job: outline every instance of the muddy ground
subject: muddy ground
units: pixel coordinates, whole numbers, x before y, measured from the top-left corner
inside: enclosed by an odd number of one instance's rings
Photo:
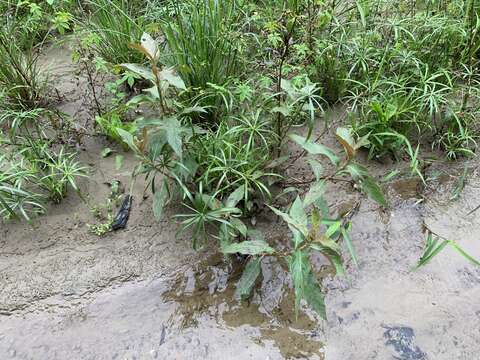
[[[344,212],[360,201],[359,210],[353,218],[352,236],[359,260],[358,268],[347,260],[347,278],[334,278],[323,260],[315,259],[317,270],[322,274],[326,297],[328,321],[323,321],[306,309],[295,319],[290,281],[282,265],[271,259],[263,263],[263,278],[250,302],[239,304],[232,297],[241,266],[236,260],[228,263],[211,249],[193,252],[188,234],[176,236],[177,227],[171,218],[176,209],[170,208],[160,224],[153,219],[150,198],[143,198],[143,184],[137,183],[134,189],[134,203],[127,229],[99,237],[90,233],[86,225],[95,221],[87,206],[74,193],[31,224],[10,222],[0,224],[0,359],[304,359],[355,360],[371,359],[432,360],[477,360],[480,349],[480,270],[448,248],[426,267],[414,272],[410,270],[422,253],[425,228],[456,241],[474,256],[480,257],[480,222],[478,213],[466,214],[480,204],[480,185],[477,160],[470,160],[467,184],[458,201],[449,200],[457,177],[463,170],[463,163],[436,163],[429,168],[427,186],[405,175],[384,185],[392,208],[384,211],[344,183],[329,187],[328,198],[335,212]],[[129,174],[136,160],[126,152],[124,166],[117,171],[112,157],[103,158],[99,153],[106,147],[115,147],[100,137],[86,137],[79,151],[80,159],[91,167],[91,177],[81,183],[83,192],[90,194],[90,203],[102,204],[110,192],[109,183],[116,179],[126,186],[130,183]],[[58,100],[58,107],[87,127],[92,117],[88,109],[85,81],[71,62],[69,49],[51,48],[43,58],[53,74],[55,86],[63,98]],[[287,228],[269,214],[259,217],[257,225],[271,242],[288,242]],[[369,163],[377,175],[386,174],[392,169],[404,165]],[[306,165],[300,164],[289,173],[293,179],[306,174]],[[327,134],[324,143],[334,146],[333,136]],[[331,113],[332,121],[338,121],[338,113]]]

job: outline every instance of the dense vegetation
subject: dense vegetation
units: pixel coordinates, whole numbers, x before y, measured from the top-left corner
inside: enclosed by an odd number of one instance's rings
[[[45,211],[47,201],[61,202],[70,187],[88,203],[77,184],[80,177],[88,178],[88,168],[77,162],[74,147],[85,135],[67,115],[56,110],[49,95],[52,85],[37,61],[43,48],[54,41],[67,41],[74,50],[71,56],[90,81],[91,104],[96,113],[93,130],[135,154],[138,159],[131,181],[144,181],[152,194],[154,215],[159,220],[170,202],[181,200],[185,209],[177,215],[181,230],[191,230],[195,249],[214,241],[226,256],[242,255],[246,267],[237,287],[238,298],[247,298],[261,273],[262,258],[276,256],[288,266],[294,283],[297,309],[302,298],[322,316],[326,316],[321,289],[310,264],[310,254],[317,251],[329,259],[339,276],[344,275],[342,246],[356,264],[356,256],[349,236],[351,211],[335,219],[323,196],[329,182],[341,180],[350,183],[384,207],[388,206],[380,187],[355,157],[364,149],[372,161],[387,157],[410,160],[411,173],[424,181],[422,152],[431,148],[451,160],[475,155],[479,129],[476,120],[480,113],[480,1],[404,0],[389,1],[377,0],[183,0],[105,0],[73,1],[49,0],[0,3],[3,16],[0,38],[1,149],[0,160],[0,217],[28,219]],[[287,223],[292,233],[290,244],[274,245],[250,225],[253,214],[260,209],[275,213]],[[340,108],[348,115],[335,134],[343,152],[339,153],[322,144],[322,136],[331,128],[323,113],[331,108]],[[285,172],[300,160],[311,165],[311,180],[305,188],[285,178]],[[112,192],[105,222],[89,228],[100,235],[112,230],[113,209],[120,196]],[[104,84],[112,95],[106,100],[97,96],[95,78],[96,73],[108,73],[114,80]],[[437,244],[430,238],[423,262],[427,261]],[[140,107],[148,116],[135,119],[132,115]],[[292,145],[302,149],[299,155],[291,155]]]

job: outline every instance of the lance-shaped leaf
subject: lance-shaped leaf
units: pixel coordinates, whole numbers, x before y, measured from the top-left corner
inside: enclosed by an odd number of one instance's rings
[[[161,218],[163,214],[163,210],[166,204],[169,197],[169,193],[168,184],[166,180],[164,180],[161,185],[159,189],[156,189],[156,190],[153,197],[153,210],[154,216],[157,221],[161,220]]]
[[[239,281],[238,281],[235,293],[235,297],[239,299],[244,300],[249,297],[258,277],[261,273],[261,257],[252,257],[248,262],[245,268]]]
[[[295,134],[291,134],[290,137],[291,139],[303,148],[309,153],[315,155],[323,155],[329,158],[333,165],[338,165],[339,161],[338,157],[332,150],[325,146],[309,140],[305,138]]]
[[[279,210],[268,205],[267,205],[274,213],[282,218],[288,225],[290,229],[298,230],[301,234],[302,233],[305,237],[308,236],[308,230],[307,226],[294,220],[291,216]]]
[[[244,241],[242,242],[229,244],[222,248],[222,252],[226,254],[232,254],[239,253],[245,255],[255,255],[268,254],[272,254],[276,251],[271,247],[264,241],[254,240],[250,241]]]
[[[311,272],[305,277],[306,282],[304,286],[304,297],[310,307],[320,315],[324,319],[326,319],[326,307],[324,301],[324,297],[322,293],[319,285],[313,274]]]

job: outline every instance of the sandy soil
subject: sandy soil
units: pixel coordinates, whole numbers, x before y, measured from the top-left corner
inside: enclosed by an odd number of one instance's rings
[[[347,278],[324,277],[329,321],[323,321],[306,309],[295,319],[290,281],[281,265],[273,260],[263,262],[263,278],[250,302],[241,304],[233,300],[233,291],[241,265],[238,259],[228,262],[210,249],[193,252],[188,234],[176,237],[177,227],[171,218],[176,209],[169,209],[163,221],[155,222],[151,209],[151,199],[142,197],[143,184],[137,183],[134,189],[134,203],[127,229],[100,238],[89,233],[86,224],[94,221],[88,207],[74,194],[30,225],[22,223],[0,223],[0,359],[266,359],[389,360],[469,360],[478,358],[480,347],[480,270],[448,248],[426,267],[415,272],[409,271],[422,253],[425,226],[443,236],[452,238],[473,255],[480,259],[479,222],[477,214],[466,215],[480,203],[480,183],[477,175],[478,163],[471,160],[469,178],[465,190],[457,201],[449,201],[455,177],[463,168],[462,164],[438,164],[430,168],[428,186],[424,188],[417,179],[398,179],[385,186],[392,206],[387,212],[368,200],[362,200],[359,211],[353,218],[352,236],[359,260],[358,268],[347,261]],[[136,159],[126,152],[124,166],[116,171],[113,157],[102,158],[100,152],[105,146],[114,147],[100,137],[87,138],[79,154],[81,160],[91,166],[91,177],[80,185],[92,203],[103,203],[110,191],[108,183],[116,179],[126,186]],[[57,106],[86,124],[91,114],[84,108],[86,101],[84,80],[77,72],[65,47],[47,52],[45,63],[51,64],[59,93],[66,95]],[[328,198],[338,212],[346,210],[362,198],[357,192],[340,184],[329,187]],[[271,242],[287,242],[287,228],[271,215],[258,218],[258,224]],[[382,174],[401,164],[385,165],[373,164],[375,173]],[[297,177],[306,171],[305,164],[298,164],[290,173]],[[329,273],[322,259],[316,259],[317,271]],[[333,137],[327,134],[324,143],[333,146]]]

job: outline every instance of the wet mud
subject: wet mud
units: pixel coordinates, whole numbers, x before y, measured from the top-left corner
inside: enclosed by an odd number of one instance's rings
[[[475,360],[480,350],[480,271],[448,247],[426,267],[411,272],[423,251],[425,228],[456,241],[474,257],[480,258],[480,210],[468,215],[480,202],[480,185],[477,160],[471,160],[465,188],[456,201],[451,200],[455,180],[463,171],[462,163],[437,163],[428,169],[426,185],[406,174],[384,185],[392,208],[381,209],[348,184],[332,184],[328,189],[327,198],[335,212],[342,215],[359,204],[353,219],[352,237],[359,261],[358,268],[347,257],[345,278],[334,277],[331,267],[322,258],[315,258],[315,269],[322,279],[326,300],[328,321],[323,321],[304,306],[296,317],[291,282],[283,263],[267,258],[262,264],[263,278],[258,283],[250,301],[240,303],[234,297],[235,284],[240,275],[243,259],[226,259],[209,247],[197,252],[192,250],[188,232],[176,237],[177,227],[172,217],[176,209],[170,208],[161,222],[155,222],[151,209],[151,199],[143,196],[143,183],[135,184],[131,215],[126,229],[98,237],[90,233],[86,224],[94,222],[88,206],[73,194],[30,224],[12,222],[0,224],[0,359],[122,359],[228,359],[427,360]],[[91,177],[80,184],[83,192],[90,194],[89,203],[103,203],[110,192],[109,183],[115,179],[128,186],[135,159],[100,137],[87,137],[79,151],[80,160],[91,166]],[[83,81],[70,61],[68,49],[61,47],[46,55],[57,78],[58,92],[67,94],[57,105],[86,125],[91,114],[83,110],[85,93],[76,84]],[[267,214],[258,217],[256,226],[273,242],[289,242],[287,228],[273,216]],[[107,146],[126,156],[123,167],[117,171],[112,157],[103,158],[99,153]],[[404,164],[368,164],[379,177]],[[308,165],[299,163],[291,172],[292,178],[308,178]],[[335,147],[334,137],[327,134],[324,144]]]

